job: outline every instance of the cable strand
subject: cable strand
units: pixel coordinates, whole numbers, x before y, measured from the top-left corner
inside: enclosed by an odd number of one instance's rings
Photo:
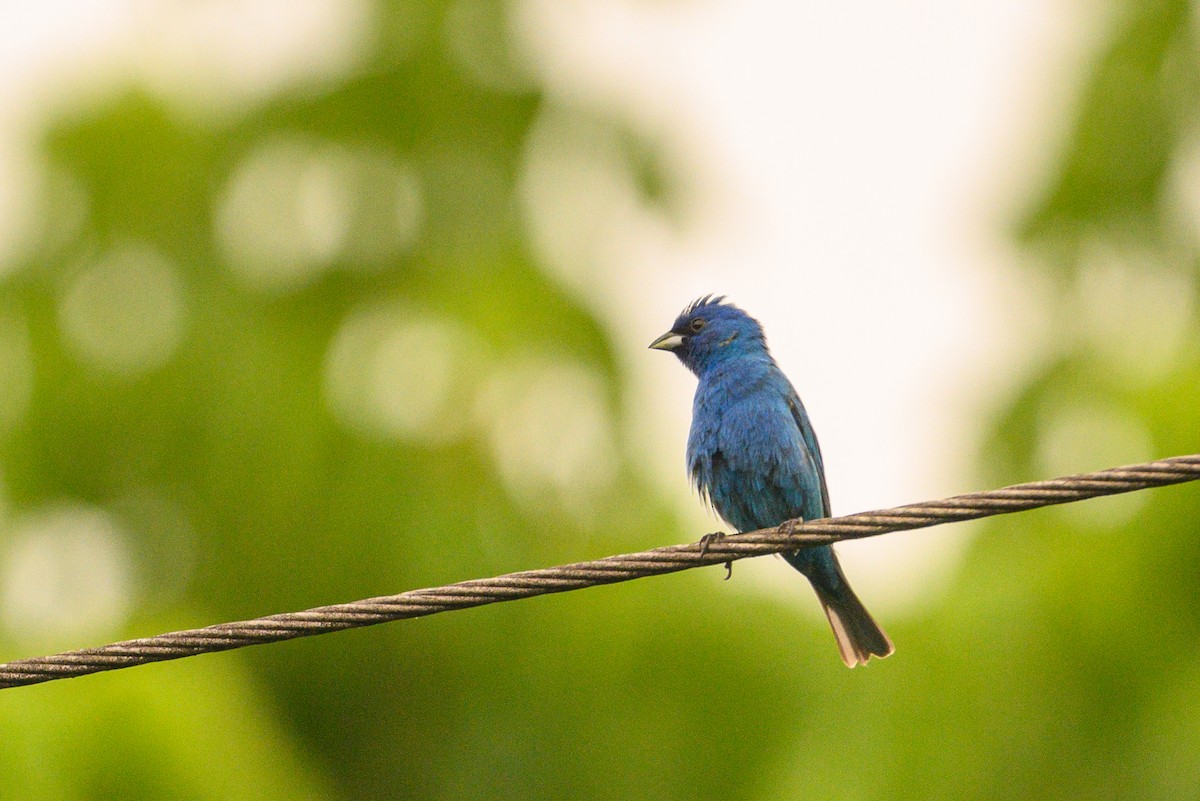
[[[1200,479],[1200,453],[896,507],[813,521],[788,521],[776,527],[717,539],[702,547],[699,543],[668,546],[640,552],[416,590],[340,604],[134,639],[101,646],[0,664],[0,689],[40,683],[110,670],[310,636],[496,603],[620,582],[803,548],[1009,513]]]

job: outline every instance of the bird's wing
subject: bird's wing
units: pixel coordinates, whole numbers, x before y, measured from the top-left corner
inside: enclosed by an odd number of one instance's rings
[[[820,477],[821,504],[823,508],[823,517],[831,516],[831,508],[822,455],[819,444],[805,409],[794,388],[789,385],[786,402],[808,452],[815,465]]]

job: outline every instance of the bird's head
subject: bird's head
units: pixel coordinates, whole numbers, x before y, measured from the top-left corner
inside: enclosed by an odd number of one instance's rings
[[[741,309],[725,300],[724,296],[707,295],[689,304],[678,317],[670,330],[653,341],[649,348],[673,352],[685,366],[697,375],[714,366],[729,360],[752,354],[767,354],[765,338],[760,324]]]

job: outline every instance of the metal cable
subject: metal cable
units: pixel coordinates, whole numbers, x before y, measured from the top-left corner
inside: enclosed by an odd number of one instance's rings
[[[1200,479],[1200,454],[1194,454],[881,510],[806,522],[790,521],[774,528],[718,539],[703,546],[698,543],[663,547],[648,551],[470,581],[295,612],[130,640],[92,648],[0,664],[0,688],[14,687],[206,653],[280,641],[494,603],[612,583],[807,547],[1019,511]]]

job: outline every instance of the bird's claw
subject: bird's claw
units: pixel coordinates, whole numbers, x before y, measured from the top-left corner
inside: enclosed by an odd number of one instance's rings
[[[701,547],[700,552],[700,557],[703,558],[706,554],[711,543],[724,539],[727,536],[725,532],[713,532],[703,536],[699,541]],[[732,560],[725,562],[725,567],[728,573],[723,580],[729,580],[732,575]]]
[[[778,528],[779,532],[787,536],[795,534],[798,527],[807,521],[801,517],[796,517],[798,518],[787,520],[780,524]]]
[[[711,543],[721,540],[727,536],[725,532],[714,532],[702,536],[699,541],[700,547],[700,557],[703,558],[706,554]]]

